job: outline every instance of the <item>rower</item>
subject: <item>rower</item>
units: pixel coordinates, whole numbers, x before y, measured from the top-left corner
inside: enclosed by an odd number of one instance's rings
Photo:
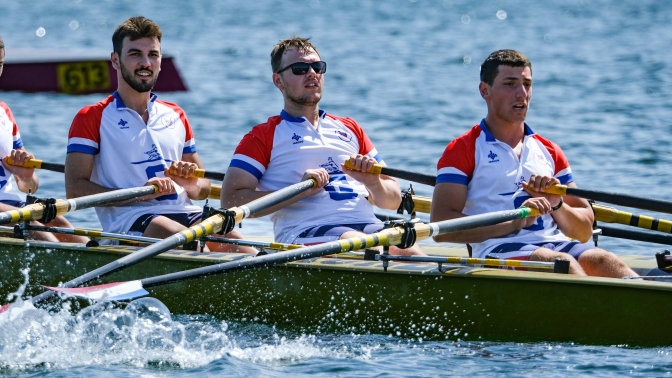
[[[154,22],[143,17],[132,17],[120,24],[112,36],[113,46],[111,61],[117,72],[118,90],[99,103],[85,107],[76,115],[70,128],[65,167],[66,193],[69,198],[105,192],[120,188],[155,185],[159,192],[114,206],[97,207],[96,211],[104,231],[158,238],[165,238],[201,221],[201,209],[190,201],[206,199],[211,188],[209,179],[192,177],[195,169],[204,169],[196,150],[196,144],[192,129],[184,111],[176,104],[160,100],[151,91],[157,79],[161,66],[161,30]],[[209,250],[257,253],[255,248],[217,243],[208,243]],[[241,238],[242,234],[234,230],[225,236],[231,238]]]
[[[594,215],[588,202],[578,197],[549,194],[542,191],[558,183],[576,188],[568,161],[559,146],[533,132],[525,121],[532,94],[532,69],[530,60],[520,52],[512,50],[498,50],[489,55],[481,66],[479,91],[487,105],[487,116],[469,131],[451,142],[438,163],[438,173],[432,202],[431,215],[432,222],[495,211],[512,209],[524,206],[538,209],[543,215],[435,237],[435,241],[469,243],[473,248],[474,257],[542,261],[553,261],[557,258],[570,260],[570,273],[611,277],[638,276],[615,254],[585,243],[591,238]]]
[[[10,109],[4,102],[0,101],[0,155],[2,159],[2,167],[0,167],[0,211],[6,211],[23,207],[27,204],[17,195],[11,192],[13,187],[12,178],[21,192],[33,194],[38,190],[39,182],[33,168],[25,168],[8,164],[10,157],[14,163],[21,165],[35,156],[25,150],[17,124]],[[61,241],[79,243],[86,243],[89,239],[85,237],[70,235],[56,235],[48,232],[34,231],[29,231],[27,236],[32,239],[56,242]],[[72,228],[72,226],[64,216],[58,216],[44,223],[48,226]],[[0,76],[3,72],[5,53],[4,41],[0,36]],[[35,221],[31,224],[42,225]]]
[[[366,172],[376,163],[384,164],[375,147],[360,125],[352,119],[329,114],[317,108],[321,97],[327,65],[321,58],[316,48],[305,38],[295,37],[277,43],[271,54],[272,80],[284,97],[284,108],[280,114],[255,127],[242,139],[235,152],[223,183],[221,198],[222,208],[248,202],[293,183],[312,178],[317,181],[318,186],[257,216],[275,212],[271,218],[274,223],[275,240],[279,242],[306,245],[326,242],[376,232],[385,226],[374,214],[372,205],[387,209],[397,209],[401,200],[399,184],[393,177]],[[391,254],[422,255],[422,251],[416,244],[404,249],[391,246]],[[348,159],[355,170],[346,170],[344,164]]]

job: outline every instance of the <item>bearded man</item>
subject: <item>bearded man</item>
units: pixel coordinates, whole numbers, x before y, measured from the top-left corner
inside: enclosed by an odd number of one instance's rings
[[[74,119],[70,129],[65,167],[66,195],[70,198],[110,191],[115,189],[151,185],[159,187],[157,193],[114,205],[95,208],[104,231],[160,238],[170,236],[200,221],[201,209],[190,201],[208,198],[210,191],[210,180],[191,177],[195,169],[204,169],[196,150],[195,139],[185,112],[176,104],[160,100],[151,91],[158,77],[161,64],[161,30],[155,23],[145,17],[132,17],[120,24],[112,36],[113,48],[111,55],[112,66],[117,72],[118,90],[103,101],[81,109]],[[238,250],[251,253],[257,251],[252,248],[229,246],[217,243],[207,243],[211,250]],[[226,236],[236,238],[243,237],[237,230]]]

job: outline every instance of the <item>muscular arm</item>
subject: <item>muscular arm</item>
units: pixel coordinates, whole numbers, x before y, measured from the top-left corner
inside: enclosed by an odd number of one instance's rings
[[[18,188],[21,192],[28,193],[29,191],[34,194],[37,190],[39,186],[39,181],[34,171],[34,168],[25,168],[18,166],[23,164],[29,160],[34,158],[34,156],[26,151],[22,146],[20,148],[12,150],[9,155],[2,159],[2,164],[6,170],[14,176]],[[11,165],[7,163],[9,156],[16,165]]]
[[[587,201],[578,197],[566,196],[563,198],[565,202],[563,206],[557,210],[550,213],[557,224],[559,229],[568,237],[584,242],[588,241],[592,235],[592,225],[594,221],[594,215],[592,209]],[[555,206],[559,204],[561,196],[543,193],[541,190],[560,183],[557,178],[532,174],[529,181],[523,185],[530,196],[544,198],[549,202],[550,206]],[[576,187],[575,183],[572,182],[567,184],[568,187]]]
[[[401,202],[401,191],[398,182],[390,176],[367,173],[377,161],[364,155],[352,155],[349,162],[353,164],[354,169],[348,169],[342,164],[342,170],[353,178],[366,186],[372,203],[379,208],[386,209],[396,210]],[[377,163],[386,167],[384,160]]]
[[[564,196],[564,205],[559,209],[551,213],[560,230],[567,236],[585,243],[592,237],[592,227],[594,220],[594,213],[588,202],[584,199],[578,197],[568,196]],[[575,183],[568,183],[567,187],[576,187]]]
[[[257,190],[258,181],[256,177],[243,169],[231,167],[227,170],[222,186],[220,200],[222,208],[229,208],[247,203],[262,197],[271,192],[263,192]],[[270,214],[286,206],[313,195],[321,190],[328,183],[329,177],[328,173],[323,169],[317,170],[307,170],[303,177],[302,181],[312,177],[318,181],[318,187],[309,190],[295,197],[255,215],[252,217],[259,217]]]
[[[462,211],[466,202],[468,189],[466,185],[451,183],[438,183],[434,189],[430,217],[430,222],[435,222],[450,219],[460,218],[466,216]],[[434,241],[441,242],[470,243],[477,243],[482,242],[490,238],[503,236],[517,231],[532,224],[536,221],[536,217],[529,218],[501,223],[496,225],[438,235],[434,237]]]
[[[88,154],[76,152],[67,153],[65,164],[65,176],[66,198],[74,198],[89,195],[112,191],[118,188],[110,188],[94,183],[90,179],[94,164],[94,156]],[[152,199],[165,194],[170,194],[174,192],[172,185],[169,185],[171,180],[168,178],[155,178],[149,180],[145,185],[155,185],[159,188],[159,192],[135,199],[131,199],[123,202],[115,203],[114,206],[117,206],[139,201]]]

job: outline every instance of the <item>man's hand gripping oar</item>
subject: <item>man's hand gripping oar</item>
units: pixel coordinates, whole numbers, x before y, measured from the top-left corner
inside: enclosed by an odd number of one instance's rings
[[[18,165],[13,162],[10,157],[7,162],[7,164],[20,166],[26,168],[31,168],[47,170],[60,173],[65,173],[65,168],[64,164],[56,163],[45,162],[41,160],[35,159],[31,159],[22,165]],[[213,180],[223,181],[225,174],[224,172],[207,171],[203,169],[196,169],[194,172],[193,177],[210,179]]]
[[[264,196],[247,204],[227,210],[220,211],[206,219],[202,222],[158,242],[112,262],[65,283],[59,287],[64,288],[70,288],[82,285],[100,277],[133,265],[171,249],[182,245],[204,236],[221,231],[225,234],[233,230],[234,226],[239,223],[245,218],[286,201],[312,188],[318,184],[315,180],[311,179],[290,186]],[[55,292],[48,291],[31,299],[34,305],[51,297]],[[9,305],[0,306],[0,313],[8,309]]]
[[[422,223],[409,224],[385,229],[373,234],[344,239],[288,251],[275,253],[257,257],[251,257],[225,263],[133,281],[119,282],[83,288],[70,289],[62,288],[48,288],[72,295],[90,299],[125,300],[147,295],[145,288],[194,279],[207,276],[260,267],[265,267],[288,262],[344,252],[380,246],[397,245],[401,247],[407,244],[411,245],[417,240],[421,240],[441,234],[486,226],[517,219],[540,215],[538,210],[524,207],[515,210],[501,211],[426,224]]]

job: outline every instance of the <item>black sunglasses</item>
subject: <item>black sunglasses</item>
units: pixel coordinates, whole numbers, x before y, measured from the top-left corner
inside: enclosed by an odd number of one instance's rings
[[[312,67],[316,74],[322,74],[326,72],[327,67],[326,62],[320,61],[310,63],[306,62],[297,62],[289,65],[277,71],[277,73],[280,73],[290,68],[291,68],[294,75],[305,75],[309,71],[309,67]]]

